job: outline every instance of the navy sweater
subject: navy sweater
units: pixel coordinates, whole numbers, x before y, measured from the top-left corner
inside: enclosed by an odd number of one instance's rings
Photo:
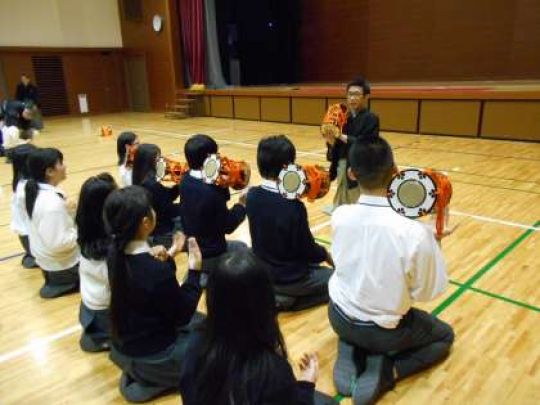
[[[179,190],[177,186],[170,187],[166,187],[160,183],[154,178],[143,180],[142,186],[151,194],[152,206],[156,213],[156,226],[151,236],[164,235],[172,232],[174,227],[173,218],[180,216],[179,209],[179,205],[172,202],[179,196]]]
[[[178,328],[189,323],[196,310],[201,293],[201,289],[199,284],[200,272],[190,270],[186,281],[180,287],[176,278],[176,265],[172,259],[166,262],[160,262],[147,253],[142,253],[135,255],[127,255],[127,295],[125,304],[126,312],[122,316],[122,326],[119,332],[119,336],[113,336],[112,342],[115,348],[125,355],[136,357],[153,355],[166,349],[176,340]]]
[[[187,237],[195,237],[201,249],[203,258],[215,257],[226,252],[227,248],[225,234],[230,234],[245,220],[246,210],[241,204],[236,204],[229,210],[226,203],[230,200],[230,190],[208,184],[190,175],[185,175],[180,184],[180,194],[181,204],[180,208],[183,230]]]
[[[260,187],[254,187],[249,191],[247,199],[247,214],[249,221],[253,253],[269,265],[273,279],[276,284],[286,284],[301,280],[308,274],[308,265],[325,261],[327,257],[326,249],[316,243],[310,230],[305,205],[299,200],[289,200],[276,193]]]

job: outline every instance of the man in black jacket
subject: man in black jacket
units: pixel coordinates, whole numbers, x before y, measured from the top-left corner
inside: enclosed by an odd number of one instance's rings
[[[331,162],[330,171],[331,180],[337,180],[337,190],[334,198],[333,205],[329,213],[336,207],[340,205],[354,203],[358,200],[360,193],[357,182],[348,178],[347,173],[349,166],[347,159],[348,152],[352,143],[359,139],[371,139],[379,137],[379,120],[378,116],[368,110],[368,101],[370,93],[370,85],[368,81],[361,77],[347,84],[347,102],[348,106],[347,121],[343,128],[343,132],[335,141],[334,145],[327,144],[328,149],[327,158]]]
[[[30,79],[24,72],[21,76],[21,80],[16,89],[15,100],[26,103],[32,106],[34,113],[34,117],[32,122],[32,126],[37,129],[43,129],[43,125],[41,115],[38,108],[39,102],[37,88],[34,84],[31,83]]]

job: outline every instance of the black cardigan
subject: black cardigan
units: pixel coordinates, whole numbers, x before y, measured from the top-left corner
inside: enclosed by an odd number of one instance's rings
[[[268,265],[274,282],[278,284],[286,284],[298,281],[309,274],[309,265],[322,262],[327,259],[327,250],[316,243],[309,227],[307,212],[305,205],[299,200],[288,200],[279,194],[260,187],[253,187],[248,193],[246,206],[252,242],[252,248],[255,255]]]
[[[203,258],[210,258],[218,256],[226,252],[227,248],[225,235],[233,232],[245,220],[246,210],[241,204],[236,204],[230,209],[226,206],[230,198],[230,191],[212,184],[208,184],[188,174],[182,180],[180,184],[180,197],[181,203],[180,208],[183,230],[186,235],[195,237],[200,247]]]
[[[348,154],[351,144],[357,139],[371,139],[379,137],[379,120],[378,116],[366,109],[359,112],[354,118],[350,113],[347,118],[347,122],[343,129],[343,133],[348,136],[348,142],[345,143],[338,139],[333,146],[328,145],[327,159],[331,162],[330,171],[330,177],[332,181],[336,179],[337,173],[338,163],[340,159],[347,159],[347,168],[349,167],[348,158]],[[357,186],[357,182],[348,179],[348,187],[353,188]]]
[[[117,337],[113,335],[112,343],[114,347],[124,355],[136,357],[147,356],[161,352],[171,345],[176,340],[178,328],[189,323],[196,310],[202,291],[199,284],[200,272],[190,270],[186,281],[180,286],[176,278],[176,266],[172,258],[166,262],[161,262],[152,257],[148,252],[135,255],[127,255],[127,287],[128,292],[125,303],[126,313],[122,315],[122,326]]]
[[[151,196],[152,206],[156,213],[156,226],[151,236],[164,235],[173,232],[174,223],[172,219],[180,216],[179,204],[173,203],[179,195],[179,190],[178,186],[166,187],[152,177],[144,180],[141,185],[149,192]]]

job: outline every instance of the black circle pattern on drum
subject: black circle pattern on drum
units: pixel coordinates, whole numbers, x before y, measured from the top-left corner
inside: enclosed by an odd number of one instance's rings
[[[212,154],[204,161],[202,173],[203,175],[203,179],[206,183],[211,184],[215,183],[220,174],[221,164],[219,156],[215,154]]]
[[[158,182],[162,181],[166,174],[167,169],[167,165],[166,160],[162,157],[160,157],[156,163],[156,178]]]
[[[428,214],[433,208],[436,201],[437,191],[436,185],[433,179],[424,172],[417,169],[407,169],[399,173],[394,177],[389,185],[387,194],[390,205],[396,212],[409,218],[416,218]]]
[[[290,164],[282,170],[279,175],[277,183],[279,192],[282,196],[288,199],[296,199],[301,197],[307,189],[307,180],[305,172],[301,167],[295,164]]]

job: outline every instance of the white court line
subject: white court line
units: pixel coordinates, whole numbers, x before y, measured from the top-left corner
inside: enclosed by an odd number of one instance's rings
[[[146,132],[160,134],[173,135],[182,138],[188,138],[199,133],[219,133],[229,131],[229,129],[222,129],[203,131],[188,134],[184,134],[168,131],[157,130],[141,128],[134,127],[130,127],[132,131]],[[251,143],[224,139],[214,138],[215,141],[222,144],[231,145],[244,146],[252,148],[257,148],[259,145]],[[297,156],[311,156],[322,157],[326,156],[322,153],[326,150],[322,150],[320,151],[311,152],[301,151],[297,151]]]
[[[540,231],[540,227],[535,227],[530,225],[513,222],[490,217],[472,214],[451,210],[451,214],[458,216],[467,217],[480,221],[494,223],[507,226],[536,231]],[[255,148],[257,145],[245,142],[233,141],[222,139],[215,139],[216,141],[224,143]],[[324,153],[325,149],[313,152],[297,151],[297,156],[310,156],[325,157]],[[131,128],[137,130],[174,135],[185,137],[191,136],[192,135],[183,135],[172,132],[156,130]],[[421,167],[404,166],[400,165],[399,167],[407,169],[410,168],[425,169]],[[230,129],[220,129],[214,131],[224,132]]]
[[[453,210],[450,210],[450,214],[456,216],[468,217],[480,221],[494,223],[507,226],[520,228],[523,229],[535,231],[540,231],[540,227],[537,227],[525,224],[518,223],[510,221],[501,220],[484,216],[476,215]]]

